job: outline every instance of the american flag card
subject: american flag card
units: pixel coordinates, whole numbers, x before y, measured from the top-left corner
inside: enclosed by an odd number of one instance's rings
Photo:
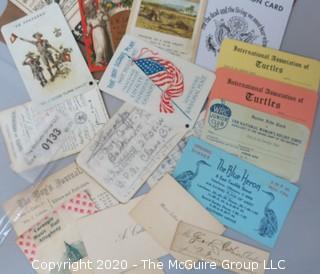
[[[214,74],[180,58],[158,49],[143,41],[127,34],[122,40],[100,82],[100,89],[105,92],[127,102],[138,106],[150,112],[161,116],[174,126],[181,127],[191,128],[194,124],[200,112],[211,89],[215,78]]]

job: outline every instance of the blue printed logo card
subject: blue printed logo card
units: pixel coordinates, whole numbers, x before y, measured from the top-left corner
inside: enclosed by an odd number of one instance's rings
[[[178,182],[216,218],[224,225],[240,232],[252,238],[269,247],[274,246],[287,216],[298,192],[298,187],[288,181],[275,176],[213,146],[195,137],[191,137],[185,149],[173,175]]]

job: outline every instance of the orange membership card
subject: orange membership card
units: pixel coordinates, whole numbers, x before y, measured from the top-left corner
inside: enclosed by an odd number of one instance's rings
[[[211,93],[209,102],[216,99],[222,99],[227,101],[245,106],[252,109],[280,117],[281,118],[293,121],[303,125],[312,130],[315,115],[317,106],[318,95],[310,90],[302,87],[296,86],[246,73],[240,71],[227,68],[220,68],[217,72],[217,77]]]

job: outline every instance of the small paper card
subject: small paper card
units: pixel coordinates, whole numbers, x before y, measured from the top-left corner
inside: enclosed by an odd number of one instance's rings
[[[202,0],[184,1],[176,0],[171,1],[161,0],[135,0],[133,3],[132,9],[127,28],[127,33],[131,34],[144,40],[152,44],[157,47],[167,51],[182,58],[193,62],[195,58],[199,42],[201,25],[208,0]]]
[[[68,202],[64,203],[55,209],[39,222],[28,230],[22,234],[18,236],[16,243],[30,262],[34,261],[38,256],[38,248],[43,244],[51,240],[53,236],[63,232],[64,229],[69,225],[74,224],[76,220],[82,217],[93,214],[98,210],[88,194],[84,192],[79,192],[78,194],[71,198]]]
[[[96,208],[99,210],[114,206],[118,203],[112,196],[95,181],[85,173],[83,170],[74,163],[48,177],[42,182],[39,185],[33,186],[15,196],[6,202],[3,206],[5,212],[10,219],[14,229],[19,236],[35,225],[52,212],[55,208],[60,206],[72,198],[77,192],[86,192],[95,204]]]
[[[225,67],[242,71],[254,75],[278,81],[308,89],[314,92],[318,92],[320,77],[320,63],[319,61],[296,55],[272,49],[246,43],[234,40],[225,39],[221,47],[217,65],[217,69]]]
[[[108,124],[100,131],[96,137],[78,156],[77,162],[88,174],[94,178],[108,190],[117,199],[123,203],[128,202],[158,166],[161,162],[177,144],[185,134],[186,130],[177,130],[170,126],[160,117],[150,114],[143,110],[125,103],[121,108],[112,118]]]
[[[65,136],[60,148],[50,161],[57,160],[79,152],[89,142],[108,120],[108,116],[100,92],[94,89],[87,92],[65,100],[44,112],[44,113],[59,112],[71,118],[73,125],[72,130]],[[18,160],[30,144],[30,136],[35,136],[39,135],[39,124],[44,124],[43,114],[37,113],[37,109],[35,109],[32,103],[28,103],[6,110],[0,113],[0,124],[2,133],[4,137],[13,169],[17,171]]]
[[[290,182],[275,176],[254,166],[199,139],[192,137],[189,142],[179,163],[174,173],[176,180],[198,201],[214,216],[223,224],[244,234],[269,247],[273,247],[280,233],[282,227],[298,192],[298,187]]]
[[[130,13],[131,3],[133,1],[116,0],[118,1],[88,0],[78,0],[81,13],[81,17],[83,32],[83,40],[85,45],[86,57],[88,65],[91,71],[104,71],[120,41],[125,33]]]
[[[184,221],[202,227],[218,234],[222,234],[224,231],[224,227],[214,218],[195,200],[169,175],[165,175],[158,183],[130,213],[137,223],[141,224],[159,244],[174,256],[180,261],[184,261],[189,258],[170,251],[170,247],[179,221]]]
[[[247,0],[240,1],[236,0],[209,0],[204,19],[196,62],[199,65],[210,70],[215,70],[217,57],[220,50],[221,44],[225,38],[239,40],[248,43],[252,43],[267,47],[279,49],[281,44],[294,1],[292,0],[257,1]]]
[[[39,104],[52,103],[67,96],[73,96],[87,91],[93,88],[95,84],[93,79],[77,44],[58,5],[52,4],[42,9],[8,24],[2,27],[2,32],[5,40],[28,92],[31,98]]]
[[[158,49],[141,40],[132,36],[126,35],[121,42],[100,82],[99,86],[101,90],[118,98],[138,106],[152,113],[159,115],[173,125],[177,127],[183,127],[192,128],[198,117],[214,81],[215,75],[208,71]]]
[[[210,102],[216,99],[221,99],[245,106],[252,109],[274,115],[284,119],[290,120],[303,125],[307,127],[311,133],[317,108],[318,94],[302,87],[295,86],[253,75],[235,70],[226,68],[222,68],[217,71],[217,78],[213,87],[209,100]]]
[[[142,197],[131,200],[127,204],[117,206],[100,212],[94,215],[78,220],[78,227],[82,238],[87,249],[89,258],[94,262],[103,261],[107,260],[113,262],[113,260],[126,260],[127,264],[127,269],[121,269],[121,267],[114,267],[111,269],[106,269],[105,267],[101,267],[98,272],[100,274],[110,274],[119,273],[141,265],[141,260],[156,259],[165,255],[167,252],[157,244],[147,232],[129,216],[129,213],[143,197]]]
[[[64,144],[64,140],[68,140],[70,134],[76,127],[71,117],[67,113],[63,113],[54,108],[49,111],[39,113],[39,115],[33,117],[32,126],[29,120],[21,121],[21,116],[17,118],[14,113],[10,118],[10,110],[4,114],[4,121],[1,121],[3,117],[0,117],[1,129],[5,138],[5,141],[8,146],[9,153],[12,153],[16,149],[16,154],[12,156],[14,160],[11,165],[14,171],[18,173],[26,179],[32,182],[36,181],[47,164],[57,158]],[[13,132],[19,130],[20,136],[15,135],[9,136]],[[25,137],[22,144],[20,141],[22,136]],[[17,123],[26,123],[22,125]],[[23,131],[27,128],[27,132]],[[11,141],[10,137],[14,137]],[[13,118],[11,122],[9,119]]]
[[[218,266],[223,268],[223,262],[237,262],[238,266],[237,267],[233,266],[229,271],[241,274],[263,274],[265,271],[265,267],[268,263],[269,253],[262,250],[233,240],[193,225],[183,222],[179,222],[174,239],[171,246],[171,249],[182,254],[194,257],[200,260],[203,260],[209,262],[215,262]],[[241,269],[239,266],[240,265],[244,266]],[[245,265],[250,267],[244,267]]]
[[[265,113],[261,112],[236,104],[222,100],[212,100],[208,106],[208,111],[202,135],[202,138],[208,142],[251,163],[276,175],[287,179],[293,182],[297,182],[299,178],[310,133],[310,131],[306,126]]]

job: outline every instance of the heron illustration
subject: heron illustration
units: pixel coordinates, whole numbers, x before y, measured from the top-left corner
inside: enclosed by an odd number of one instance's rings
[[[192,182],[197,176],[199,172],[200,168],[201,165],[205,165],[210,167],[211,165],[204,161],[205,160],[201,160],[197,162],[195,172],[188,170],[183,172],[179,175],[175,177],[178,182],[188,191],[191,186]]]
[[[265,206],[264,211],[264,217],[262,218],[260,222],[260,226],[258,230],[259,231],[259,235],[263,237],[267,237],[272,238],[277,231],[278,229],[278,222],[277,217],[274,211],[270,208],[269,207],[271,204],[275,199],[274,193],[263,191],[265,193],[271,198]]]

